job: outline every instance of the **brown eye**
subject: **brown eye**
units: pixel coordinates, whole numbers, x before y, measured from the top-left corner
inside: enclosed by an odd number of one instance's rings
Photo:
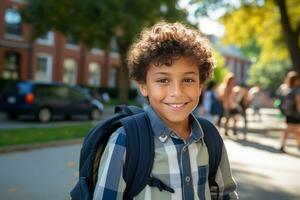
[[[188,79],[184,79],[185,84],[186,83],[190,83],[195,82],[193,79],[187,78]]]
[[[156,81],[156,82],[165,84],[169,82],[168,79],[160,79]]]

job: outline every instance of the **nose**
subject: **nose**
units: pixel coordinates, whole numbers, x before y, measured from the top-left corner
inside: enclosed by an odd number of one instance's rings
[[[172,84],[171,95],[172,96],[179,96],[183,95],[184,91],[182,84],[177,82],[175,82]]]

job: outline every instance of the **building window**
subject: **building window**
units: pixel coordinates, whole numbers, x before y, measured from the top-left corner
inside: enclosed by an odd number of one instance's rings
[[[110,70],[109,79],[108,86],[111,87],[116,87],[116,77],[117,79],[116,75],[117,77],[117,72],[116,68],[111,68]]]
[[[118,46],[117,41],[115,37],[114,36],[111,40],[111,44],[110,42],[111,48],[111,52],[118,52]]]
[[[230,72],[234,73],[234,59],[232,57],[228,57],[227,62],[227,67]]]
[[[26,0],[11,0],[12,2],[25,4],[26,2]]]
[[[37,39],[37,43],[39,44],[48,45],[53,45],[54,43],[54,33],[51,31],[48,32],[42,36]]]
[[[5,79],[10,79],[15,80],[19,78],[20,59],[20,55],[16,53],[7,53],[5,56],[4,67],[3,74],[2,72],[2,77]]]
[[[79,42],[74,38],[76,37],[71,36],[67,36],[66,41],[66,48],[70,49],[79,50]]]
[[[9,8],[5,10],[5,33],[11,35],[21,36],[22,34],[22,24],[21,26],[22,21],[20,13],[16,10],[11,8]]]
[[[235,67],[235,71],[236,81],[239,85],[240,84],[243,82],[242,72],[242,68],[241,70],[242,67],[241,62],[240,60],[236,60]]]
[[[89,64],[89,84],[95,86],[99,86],[101,82],[101,70],[100,65],[94,62],[93,62]]]
[[[49,55],[45,54],[41,54],[37,56],[36,63],[35,80],[50,82],[52,79],[52,57]]]
[[[96,54],[103,54],[103,50],[99,48],[92,48],[91,51],[91,53]]]
[[[64,62],[64,69],[63,82],[65,83],[72,84],[76,84],[77,70],[77,64],[75,60],[73,59],[66,59]]]

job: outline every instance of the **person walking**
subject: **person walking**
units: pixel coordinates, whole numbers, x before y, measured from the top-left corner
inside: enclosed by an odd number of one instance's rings
[[[217,85],[215,81],[209,81],[207,84],[206,90],[204,92],[203,99],[204,117],[212,122],[212,123],[217,124],[217,123],[219,119],[223,114],[223,106],[219,96],[217,92]]]
[[[233,121],[233,127],[232,125],[233,134],[235,135],[237,134],[236,129],[237,115],[239,114],[239,110],[238,109],[239,105],[237,99],[237,94],[238,93],[234,92],[234,87],[236,86],[235,77],[232,73],[228,73],[221,84],[218,90],[220,95],[220,98],[222,102],[224,110],[224,116],[223,114],[224,122],[224,132],[225,136],[228,136],[228,129],[229,129],[228,125],[230,120],[232,119]]]
[[[249,96],[250,106],[253,110],[253,114],[252,115],[253,121],[261,122],[261,116],[260,109],[262,105],[264,96],[261,88],[260,85],[256,85],[252,87],[251,87],[249,91]]]
[[[285,83],[281,85],[280,90],[281,88],[281,95],[280,93],[281,97],[282,95],[280,108],[286,119],[287,128],[284,131],[283,136],[281,142],[281,146],[279,150],[282,152],[286,152],[285,148],[286,144],[286,142],[291,132],[292,133],[293,133],[297,142],[298,148],[300,152],[300,83],[300,78],[297,72],[293,71],[289,71],[285,79]]]

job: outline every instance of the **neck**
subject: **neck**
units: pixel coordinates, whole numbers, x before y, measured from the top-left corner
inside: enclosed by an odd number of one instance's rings
[[[190,134],[189,118],[188,118],[184,121],[179,123],[175,123],[171,124],[167,123],[167,124],[169,127],[170,128],[174,131],[175,131],[175,133],[183,139],[186,140],[189,138]]]

